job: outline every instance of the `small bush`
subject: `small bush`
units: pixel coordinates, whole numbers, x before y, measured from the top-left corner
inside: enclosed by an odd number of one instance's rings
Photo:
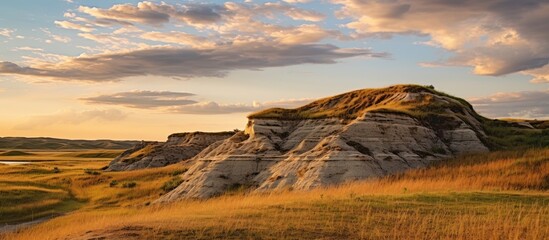
[[[173,177],[172,179],[167,182],[165,182],[161,189],[165,192],[168,192],[174,189],[180,185],[183,181],[180,177]]]
[[[83,171],[87,174],[92,175],[100,175],[100,173],[94,170],[90,169],[86,169]]]
[[[186,168],[178,170],[177,170],[173,172],[172,172],[171,176],[177,176],[182,174],[188,171],[188,169]]]
[[[52,171],[54,173],[60,173],[61,172],[59,168],[58,167],[54,167]]]
[[[137,183],[135,182],[127,182],[123,184],[122,187],[125,188],[133,188],[137,186]]]
[[[114,180],[112,180],[109,185],[110,187],[114,187],[118,185],[118,181]]]

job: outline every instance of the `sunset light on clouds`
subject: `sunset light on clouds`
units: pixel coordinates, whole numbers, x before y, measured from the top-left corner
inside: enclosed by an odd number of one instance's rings
[[[271,107],[297,107],[319,98],[361,88],[380,87],[403,83],[434,85],[438,90],[470,100],[478,112],[488,117],[545,119],[549,117],[549,3],[545,1],[513,1],[503,0],[471,1],[405,0],[385,1],[333,0],[319,1],[156,1],[24,0],[3,2],[0,12],[0,105],[4,110],[0,124],[0,136],[44,136],[91,139],[100,138],[160,140],[174,131],[221,131],[244,127],[245,117],[252,112]]]

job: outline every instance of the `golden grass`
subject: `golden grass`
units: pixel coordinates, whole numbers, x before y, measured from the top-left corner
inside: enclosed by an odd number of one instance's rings
[[[469,103],[462,99],[439,92],[429,87],[417,85],[395,85],[384,88],[362,89],[320,99],[301,107],[293,109],[273,108],[250,114],[247,118],[254,119],[280,119],[284,120],[301,119],[335,118],[348,119],[354,119],[370,111],[382,110],[410,114],[417,112],[424,114],[432,112],[439,114],[451,110],[468,111],[477,116]],[[428,95],[424,95],[421,99],[417,99],[407,102],[403,102],[393,97],[397,94],[413,93],[428,92],[438,95],[446,96],[456,101],[442,104]]]
[[[414,170],[395,176],[303,192],[290,191],[228,195],[204,201],[189,200],[162,206],[158,205],[144,206],[145,202],[150,201],[159,192],[155,190],[177,166],[131,172],[101,174],[121,181],[146,179],[138,182],[137,189],[108,189],[102,184],[78,187],[89,190],[82,195],[97,195],[90,200],[94,205],[14,234],[4,235],[8,239],[83,239],[104,237],[108,239],[150,238],[173,239],[405,239],[547,239],[549,234],[549,169],[549,149],[500,152],[473,156],[465,156],[454,160],[446,161],[426,169]],[[113,201],[128,201],[133,204],[121,206],[101,205],[96,197],[111,196]]]

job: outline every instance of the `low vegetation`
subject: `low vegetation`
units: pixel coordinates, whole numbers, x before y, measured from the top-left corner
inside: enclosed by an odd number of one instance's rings
[[[89,169],[84,169],[84,171],[86,174],[93,175],[100,175],[101,173],[95,170]]]
[[[162,187],[162,189],[164,192],[168,192],[174,189],[180,185],[183,181],[180,176],[175,176],[177,177],[174,177],[165,183],[164,184]]]
[[[20,151],[12,150],[14,151],[9,151],[1,153],[0,152],[0,156],[27,156],[34,155],[34,154],[21,151]]]
[[[488,143],[491,144],[493,149],[507,149],[521,147],[549,147],[549,129],[544,124],[549,122],[549,121],[537,121],[533,126],[539,127],[534,129],[514,124],[517,120],[511,122],[502,120],[486,120],[484,123],[484,129],[488,137]]]
[[[465,100],[437,91],[431,86],[409,85],[397,85],[385,88],[367,89],[362,89],[326,98],[320,99],[304,106],[293,109],[271,108],[247,116],[252,119],[284,119],[288,120],[299,119],[307,119],[330,118],[354,119],[369,111],[384,110],[390,109],[409,114],[418,113],[426,114],[431,113],[440,113],[448,109],[459,111],[463,111],[463,108],[467,108],[472,109],[472,106]],[[456,101],[443,104],[438,103],[434,103],[434,99],[430,97],[425,97],[409,102],[394,101],[395,94],[415,93],[419,92],[429,92],[441,96],[445,96]]]
[[[162,168],[123,172],[106,172],[96,176],[68,169],[60,172],[73,183],[68,187],[77,199],[86,201],[83,207],[71,214],[59,217],[19,232],[3,235],[8,239],[27,239],[38,235],[43,239],[97,238],[116,239],[132,237],[174,239],[262,239],[430,239],[547,239],[549,234],[549,175],[549,148],[503,151],[463,157],[437,163],[428,168],[414,170],[394,176],[304,192],[288,191],[265,193],[251,193],[244,190],[203,201],[187,200],[168,205],[149,204],[166,191],[163,186],[174,186],[177,180],[173,173],[185,169],[179,164]],[[135,188],[110,187],[114,180],[119,183],[136,182]],[[13,177],[24,171],[23,167],[10,166],[8,172]],[[56,183],[48,176],[32,175],[33,178],[44,178],[48,184]],[[23,187],[29,183],[20,183]]]
[[[92,150],[101,149],[127,149],[138,143],[138,141],[127,141],[105,140],[78,140],[62,139],[42,137],[36,138],[14,137],[0,137],[0,149],[14,149],[45,150],[73,150],[88,149]]]

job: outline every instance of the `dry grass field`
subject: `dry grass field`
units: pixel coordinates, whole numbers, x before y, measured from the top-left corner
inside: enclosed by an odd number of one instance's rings
[[[0,221],[28,220],[29,212],[51,214],[51,209],[58,213],[70,213],[17,232],[6,233],[0,238],[13,239],[261,239],[510,239],[548,239],[549,232],[549,148],[527,150],[503,151],[448,160],[425,169],[414,170],[395,176],[304,192],[291,191],[264,193],[250,193],[243,189],[235,190],[220,197],[202,201],[187,200],[168,205],[159,205],[152,203],[185,167],[181,165],[119,173],[98,171],[109,159],[90,159],[69,157],[64,153],[55,161],[27,165],[1,166],[0,188],[2,200]],[[61,170],[56,173],[49,172],[55,167]]]

